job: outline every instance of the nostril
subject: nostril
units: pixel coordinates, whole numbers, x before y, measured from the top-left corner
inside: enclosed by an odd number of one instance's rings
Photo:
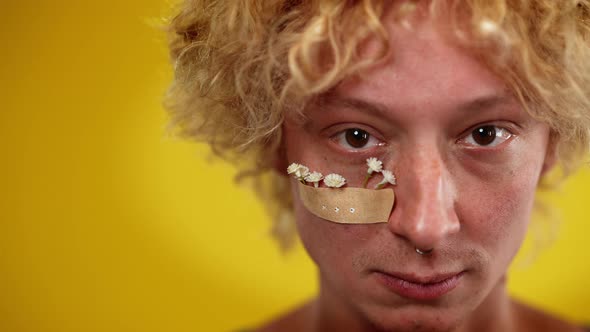
[[[451,235],[458,232],[460,228],[460,224],[454,210],[446,208],[438,204],[438,208],[431,206],[427,206],[424,201],[418,202],[414,205],[405,205],[401,197],[398,201],[398,205],[390,217],[389,225],[388,226],[391,232],[406,239],[411,245],[424,254],[428,254],[433,249]]]
[[[459,224],[454,205],[457,197],[453,179],[446,166],[442,157],[431,149],[425,148],[414,154],[414,158],[410,158],[407,164],[398,165],[399,178],[403,180],[403,184],[396,187],[396,200],[394,208],[390,216],[389,229],[394,234],[407,240],[412,247],[426,256],[449,236],[459,230]]]

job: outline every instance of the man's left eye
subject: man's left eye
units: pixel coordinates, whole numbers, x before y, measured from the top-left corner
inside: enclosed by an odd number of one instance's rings
[[[472,131],[466,136],[460,140],[469,145],[477,147],[493,147],[497,146],[510,139],[514,135],[505,128],[500,127],[492,125],[484,125],[476,128]]]
[[[333,138],[335,141],[343,147],[349,150],[361,150],[369,148],[375,146],[381,145],[382,143],[365,130],[358,128],[350,128],[336,134]]]

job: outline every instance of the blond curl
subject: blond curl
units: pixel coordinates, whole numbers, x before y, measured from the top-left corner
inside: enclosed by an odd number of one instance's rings
[[[169,23],[170,51],[176,75],[164,103],[171,114],[171,126],[179,136],[210,144],[216,154],[239,165],[245,174],[253,174],[257,191],[265,201],[278,203],[269,207],[276,218],[274,233],[283,246],[288,246],[293,238],[293,229],[284,217],[292,208],[286,178],[270,172],[280,156],[281,126],[288,111],[300,113],[312,98],[328,91],[344,79],[385,58],[391,45],[382,21],[388,2],[368,0],[333,1],[325,0],[185,0]],[[549,124],[564,173],[573,172],[590,148],[590,60],[590,4],[588,0],[497,0],[429,1],[430,14],[451,23],[450,39],[471,52],[504,80],[532,116]],[[370,39],[377,40],[380,47],[370,54],[359,54],[360,46]],[[396,17],[400,19],[411,15],[415,3],[408,1],[398,9]]]

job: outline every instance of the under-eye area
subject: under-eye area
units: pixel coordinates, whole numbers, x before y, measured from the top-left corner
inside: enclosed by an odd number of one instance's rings
[[[551,184],[552,172],[563,170],[565,175],[585,164],[590,148],[590,0],[561,1],[541,0],[515,1],[418,0],[414,1],[222,1],[186,0],[173,26],[171,47],[176,73],[172,96],[174,120],[188,137],[208,141],[217,152],[253,162],[242,170],[257,179],[253,182],[273,217],[272,235],[287,249],[297,236],[317,269],[319,293],[314,298],[263,327],[259,331],[443,332],[492,331],[513,332],[540,331],[580,332],[576,326],[551,313],[517,301],[506,289],[511,267],[535,221],[539,184]]]

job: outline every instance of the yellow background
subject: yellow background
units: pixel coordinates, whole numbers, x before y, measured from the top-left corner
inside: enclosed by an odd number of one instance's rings
[[[226,331],[259,323],[312,296],[316,289],[314,269],[301,248],[282,256],[268,235],[270,222],[261,205],[247,189],[234,187],[230,178],[236,171],[225,164],[207,162],[208,149],[164,136],[166,117],[159,102],[171,76],[162,35],[152,24],[169,12],[167,3],[153,0],[134,1],[3,1],[0,5],[0,102],[0,188],[0,331]],[[562,210],[563,221],[558,239],[533,262],[521,258],[510,278],[510,292],[524,300],[578,322],[590,321],[590,275],[587,215],[590,174],[586,169],[568,180],[560,194],[549,196]]]

